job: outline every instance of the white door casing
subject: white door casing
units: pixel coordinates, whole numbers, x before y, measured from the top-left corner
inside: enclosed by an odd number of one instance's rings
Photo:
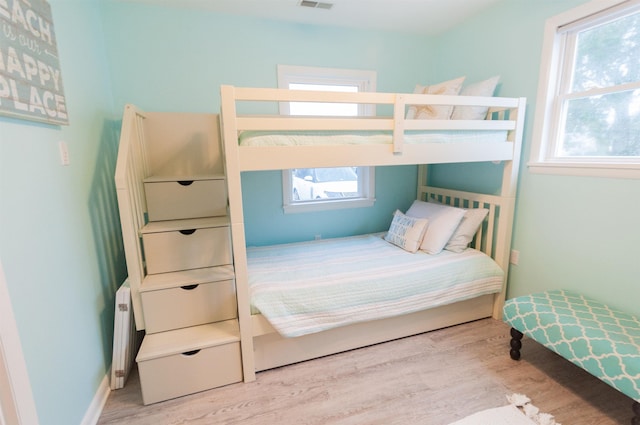
[[[0,261],[0,425],[8,425],[12,424],[27,425],[38,424],[38,418],[25,362],[6,282],[3,267]]]

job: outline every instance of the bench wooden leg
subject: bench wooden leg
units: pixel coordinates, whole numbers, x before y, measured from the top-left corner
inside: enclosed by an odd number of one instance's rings
[[[634,402],[632,408],[632,409],[634,413],[634,417],[632,418],[631,425],[640,425],[640,403],[638,402]]]
[[[511,349],[510,354],[511,359],[515,360],[519,360],[521,355],[520,350],[522,346],[522,342],[521,341],[523,337],[523,333],[514,328],[511,328],[510,334],[512,338],[510,342]],[[637,424],[632,424],[635,425]]]

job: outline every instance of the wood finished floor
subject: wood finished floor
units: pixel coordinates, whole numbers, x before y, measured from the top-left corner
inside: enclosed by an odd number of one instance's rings
[[[245,425],[302,424],[404,424],[445,425],[479,410],[506,405],[505,396],[514,392],[526,394],[541,411],[553,414],[558,422],[564,425],[630,425],[632,400],[526,337],[523,341],[522,360],[516,362],[509,359],[509,328],[503,323],[490,318],[470,323],[258,373],[256,382],[235,384],[147,406],[142,404],[137,370],[133,372],[124,388],[111,393],[98,424],[241,424]]]

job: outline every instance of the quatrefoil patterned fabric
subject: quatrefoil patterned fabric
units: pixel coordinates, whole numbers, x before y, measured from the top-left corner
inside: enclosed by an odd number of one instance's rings
[[[514,328],[582,368],[636,401],[640,401],[640,320],[635,316],[619,311],[614,310],[602,303],[573,292],[564,290],[555,290],[514,298],[506,301],[504,308],[504,321]]]

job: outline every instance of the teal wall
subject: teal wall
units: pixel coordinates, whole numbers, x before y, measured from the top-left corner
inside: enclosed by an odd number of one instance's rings
[[[248,245],[262,245],[311,240],[317,235],[326,238],[385,231],[389,228],[395,209],[406,211],[416,196],[417,167],[413,166],[376,167],[376,201],[374,207],[336,210],[310,213],[284,214],[282,207],[282,177],[281,171],[244,173],[242,177],[245,224]]]
[[[434,70],[429,58],[432,46],[428,38],[385,32],[360,31],[250,19],[186,9],[176,9],[136,4],[112,2],[105,7],[104,24],[108,44],[107,48],[116,104],[119,109],[126,103],[134,103],[142,109],[189,112],[219,112],[219,85],[277,87],[277,64],[362,69],[377,71],[377,91],[396,92],[411,91],[417,81],[432,81]],[[379,168],[376,172],[376,204],[372,207],[316,213],[284,214],[282,207],[282,182],[279,172],[244,173],[243,178],[243,196],[248,245],[257,245],[314,239],[315,234],[330,237],[386,230],[396,208],[406,209],[415,198],[416,166]]]
[[[51,0],[71,126],[56,127],[0,117],[0,258],[4,268],[40,420],[44,424],[79,424],[110,366],[114,292],[126,275],[113,181],[119,123],[125,102],[153,111],[218,112],[220,84],[276,87],[276,64],[372,69],[378,72],[378,91],[411,91],[415,83],[431,83],[466,74],[470,83],[499,73],[503,78],[497,94],[528,97],[528,109],[513,246],[520,251],[520,265],[511,267],[509,296],[555,287],[574,288],[637,313],[640,228],[635,224],[640,201],[639,181],[530,174],[525,166],[529,156],[544,20],[583,1],[579,0],[506,0],[441,37],[429,38],[387,32],[355,31],[235,17],[205,12],[99,0]],[[416,167],[379,167],[376,171],[376,207],[284,216],[281,207],[281,180],[278,172],[243,174],[245,207],[249,244],[259,244],[309,239],[318,233],[326,237],[385,229],[395,208],[406,209],[415,195]],[[502,166],[492,164],[438,167],[433,178],[460,187],[495,192]],[[65,168],[59,164],[57,141],[67,141],[72,164]]]
[[[280,64],[377,70],[377,91],[412,91],[415,82],[430,78],[434,70],[429,58],[432,45],[428,38],[385,32],[361,31],[260,20],[213,13],[201,10],[158,7],[141,4],[104,1],[103,19],[107,43],[107,52],[116,108],[121,108],[127,103],[134,103],[143,110],[213,112],[219,112],[219,85],[224,84],[240,86],[277,87],[276,65]]]
[[[580,0],[544,1],[507,0],[435,40],[440,77],[466,75],[473,81],[499,74],[503,78],[497,94],[505,96],[527,96],[528,109],[516,209],[513,248],[520,251],[519,265],[510,268],[508,297],[512,297],[550,288],[570,288],[598,298],[618,307],[640,315],[640,228],[637,217],[640,210],[640,180],[533,174],[527,168],[530,152],[545,20],[584,2]],[[459,167],[451,170],[439,170],[440,179],[454,178],[459,186],[464,184],[460,177],[468,173]]]
[[[113,178],[117,145],[117,127],[115,121],[99,9],[94,0],[50,0],[70,122],[69,126],[54,126],[0,117],[0,255],[15,316],[39,419],[42,424],[79,424],[110,366],[115,290],[126,276]],[[69,166],[61,166],[57,141],[67,142],[71,162]]]

